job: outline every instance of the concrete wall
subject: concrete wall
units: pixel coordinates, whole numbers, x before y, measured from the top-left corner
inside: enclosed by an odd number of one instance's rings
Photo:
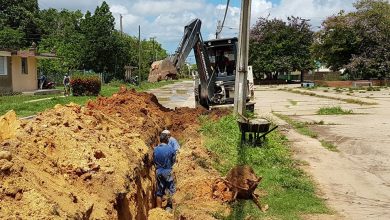
[[[22,71],[22,58],[19,56],[12,56],[12,79],[13,91],[16,92],[20,92],[37,90],[38,88],[37,77],[37,61],[36,57],[28,57],[27,60],[28,70],[28,74],[23,74]]]
[[[11,61],[11,57],[6,57],[7,61],[7,69],[8,74],[6,75],[0,75],[0,93],[7,93],[12,92],[12,82],[11,65],[12,67]]]

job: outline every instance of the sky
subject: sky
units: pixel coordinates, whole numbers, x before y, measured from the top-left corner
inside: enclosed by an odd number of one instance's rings
[[[119,17],[121,13],[123,17],[123,26],[124,32],[130,35],[138,36],[138,25],[141,25],[141,37],[144,39],[155,37],[169,53],[174,53],[182,37],[185,25],[195,18],[200,18],[202,21],[202,33],[203,39],[211,39],[215,38],[215,32],[218,20],[222,20],[226,6],[227,0],[106,0],[115,19],[117,29],[119,29]],[[353,10],[352,4],[355,0],[252,0],[251,11],[251,25],[255,24],[257,18],[268,16],[271,18],[278,18],[285,19],[289,16],[298,16],[306,19],[310,19],[313,29],[318,29],[324,19],[343,10],[347,12]],[[101,4],[103,0],[37,0],[41,9],[45,9],[50,8],[75,10],[79,9],[83,12],[89,11],[93,12],[97,6]],[[222,37],[228,37],[237,36],[239,25],[241,0],[231,0],[224,28],[222,32]]]

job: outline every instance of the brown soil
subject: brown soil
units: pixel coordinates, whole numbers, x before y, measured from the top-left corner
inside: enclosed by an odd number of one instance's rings
[[[197,118],[202,114],[208,114],[212,119],[228,113],[224,111],[207,111],[203,109],[195,109],[181,108],[174,111],[165,108],[158,103],[156,97],[150,94],[121,89],[118,93],[109,98],[99,98],[95,101],[90,101],[84,108],[74,104],[59,106],[41,113],[34,120],[18,120],[13,111],[0,118],[0,150],[3,155],[11,154],[11,157],[0,158],[0,219],[148,219],[148,213],[154,216],[162,210],[153,210],[154,204],[155,178],[152,163],[152,148],[157,142],[158,134],[165,128],[171,129],[174,135],[184,143],[178,157],[178,161],[174,168],[177,184],[177,192],[174,197],[174,217],[184,219],[214,219],[213,215],[217,213],[228,214],[229,208],[221,201],[212,197],[212,184],[219,176],[217,172],[211,168],[208,153],[203,147],[197,130],[199,126]]]

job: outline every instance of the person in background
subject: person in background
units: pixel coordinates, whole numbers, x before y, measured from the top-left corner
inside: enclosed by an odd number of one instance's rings
[[[46,80],[46,76],[42,73],[41,72],[39,79],[39,88],[42,90],[44,86],[44,84]]]
[[[161,133],[163,133],[167,134],[169,139],[168,144],[170,146],[174,149],[176,153],[177,153],[180,148],[180,146],[177,140],[171,136],[171,134],[169,130],[165,130]]]
[[[154,150],[153,161],[155,165],[156,170],[157,188],[156,192],[157,200],[156,198],[157,207],[162,208],[162,200],[166,190],[169,192],[169,196],[168,203],[166,209],[172,209],[172,203],[171,199],[176,190],[173,176],[172,169],[176,159],[176,154],[173,148],[168,145],[168,141],[169,139],[167,133],[161,133],[160,138],[160,144],[155,147]]]
[[[64,96],[69,96],[70,94],[70,79],[68,75],[69,74],[65,74],[63,81],[64,89]]]

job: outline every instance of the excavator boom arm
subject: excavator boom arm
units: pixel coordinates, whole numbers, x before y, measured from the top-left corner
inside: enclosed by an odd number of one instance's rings
[[[208,54],[204,44],[200,30],[201,28],[201,19],[193,19],[189,24],[185,26],[184,35],[174,56],[172,60],[171,60],[173,64],[178,70],[185,61],[192,49],[194,49],[194,53],[198,69],[199,76],[201,89],[200,91],[200,101],[204,107],[208,107],[208,102],[211,98],[212,94],[214,94],[214,89],[215,75],[212,70]]]

